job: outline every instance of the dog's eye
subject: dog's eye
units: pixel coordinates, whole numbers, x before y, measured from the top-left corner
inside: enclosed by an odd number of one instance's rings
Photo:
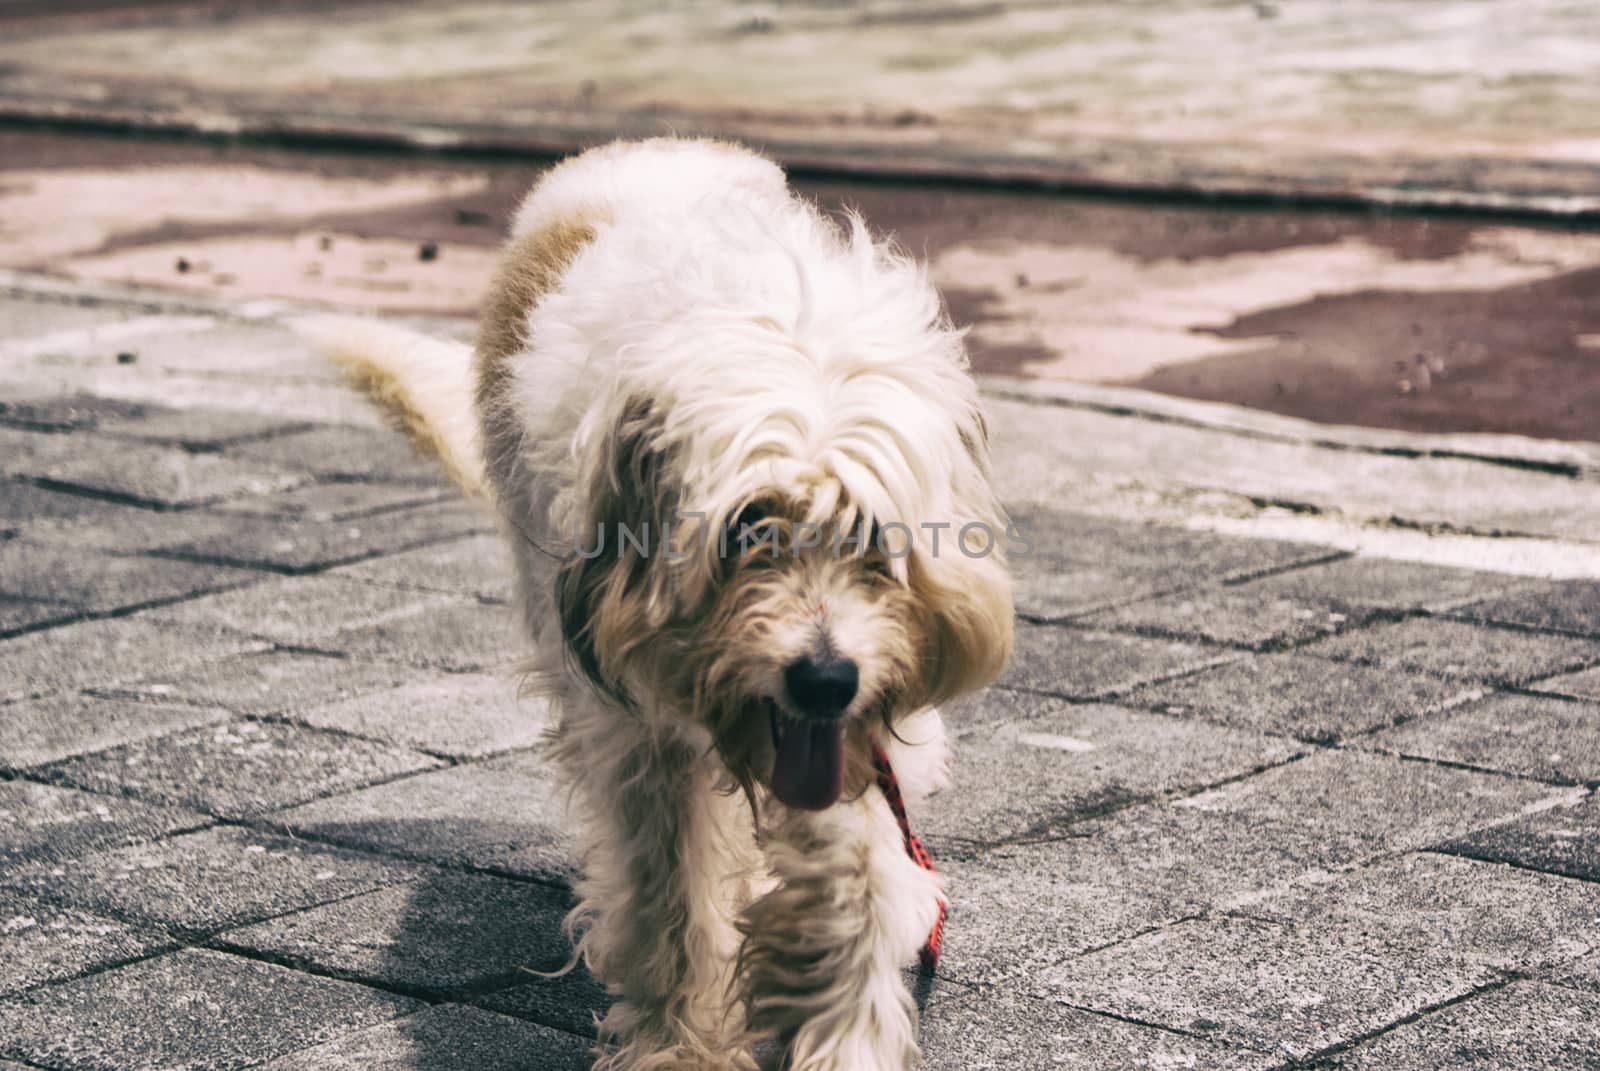
[[[729,524],[726,533],[726,545],[742,554],[748,550],[770,540],[771,529],[766,508],[760,503],[746,505]]]
[[[875,522],[870,529],[866,545],[861,548],[862,564],[868,573],[882,577],[892,577],[890,562],[883,549],[880,528]]]

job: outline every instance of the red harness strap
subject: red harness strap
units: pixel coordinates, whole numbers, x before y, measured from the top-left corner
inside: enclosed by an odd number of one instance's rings
[[[920,866],[931,873],[936,872],[932,858],[923,843],[911,830],[901,791],[885,750],[875,740],[872,745],[872,759],[878,786],[886,800],[902,834],[908,855]],[[942,944],[942,936],[948,910],[946,902],[940,898],[938,916],[920,953],[920,964],[924,973],[932,974],[937,966]]]

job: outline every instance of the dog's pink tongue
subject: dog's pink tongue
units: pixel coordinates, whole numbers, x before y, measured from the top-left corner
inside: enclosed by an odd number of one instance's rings
[[[815,811],[825,810],[839,798],[843,786],[843,719],[807,721],[789,724],[779,736],[771,789],[781,802],[791,807]]]

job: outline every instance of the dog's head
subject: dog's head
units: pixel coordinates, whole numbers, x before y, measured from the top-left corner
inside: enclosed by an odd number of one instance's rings
[[[703,729],[745,791],[760,783],[787,805],[816,810],[863,789],[870,776],[870,731],[993,680],[1010,656],[1013,607],[1004,553],[1009,531],[989,487],[986,433],[957,335],[946,328],[924,282],[913,277],[915,331],[887,322],[880,338],[861,330],[833,352],[795,344],[796,328],[768,320],[742,320],[720,339],[707,327],[675,369],[676,380],[655,393],[623,398],[587,445],[586,483],[572,512],[582,537],[558,578],[557,602],[570,660],[595,688],[649,718],[691,719]]]

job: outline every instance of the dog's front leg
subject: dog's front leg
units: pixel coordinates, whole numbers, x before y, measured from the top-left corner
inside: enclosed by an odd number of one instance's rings
[[[742,802],[715,791],[704,754],[681,740],[659,738],[619,718],[594,730],[579,791],[587,804],[582,878],[575,885],[580,902],[573,919],[582,933],[579,946],[593,970],[619,997],[601,1025],[596,1071],[723,1071],[752,1068],[741,1020],[729,1014],[730,983],[738,939],[734,918],[740,881],[747,881],[759,862],[730,843],[728,825],[749,830],[747,813],[742,824],[725,812]]]
[[[936,878],[909,859],[899,828],[880,792],[870,788],[861,798],[816,813],[771,806],[763,838],[776,887],[745,910],[739,925],[746,938],[740,954],[740,980],[752,1030],[777,1036],[786,1048],[786,1071],[903,1071],[917,1059],[915,1008],[900,971],[913,960],[936,919],[941,895]]]

